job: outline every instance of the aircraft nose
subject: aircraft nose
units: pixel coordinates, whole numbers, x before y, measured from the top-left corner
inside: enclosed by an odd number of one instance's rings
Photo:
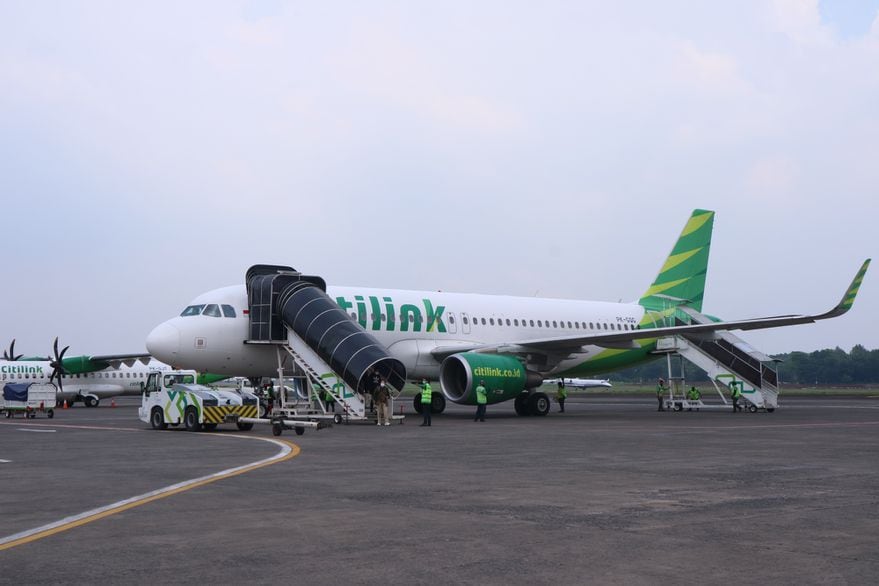
[[[174,326],[166,322],[158,326],[150,332],[146,339],[146,347],[150,354],[162,362],[173,363],[177,358],[180,348],[180,331]]]

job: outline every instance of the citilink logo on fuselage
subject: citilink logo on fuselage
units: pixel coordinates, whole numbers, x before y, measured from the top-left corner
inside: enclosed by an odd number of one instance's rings
[[[380,331],[420,332],[426,323],[424,331],[444,333],[447,331],[442,319],[442,315],[446,308],[440,305],[434,306],[433,302],[427,298],[422,299],[423,308],[413,304],[403,304],[397,313],[392,297],[383,297],[355,295],[353,303],[343,296],[336,297],[337,304],[347,312],[351,309],[356,309],[357,321],[365,329]],[[366,311],[368,302],[370,311]],[[382,324],[382,317],[386,319]]]

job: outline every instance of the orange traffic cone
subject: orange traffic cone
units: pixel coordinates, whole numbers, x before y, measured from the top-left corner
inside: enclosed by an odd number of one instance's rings
[[[111,407],[113,408],[117,407],[116,406],[115,398],[112,398],[111,401]]]
[[[65,399],[63,403],[63,409],[68,409],[68,401]]]

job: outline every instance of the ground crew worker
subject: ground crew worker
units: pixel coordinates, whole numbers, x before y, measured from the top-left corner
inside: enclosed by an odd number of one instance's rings
[[[484,380],[480,380],[479,385],[475,388],[477,404],[477,408],[474,420],[484,422],[487,402],[487,393],[484,384]]]
[[[273,409],[274,401],[274,389],[272,383],[267,383],[265,391],[266,403],[267,401],[266,415],[271,415]]]
[[[701,400],[701,394],[699,390],[695,386],[691,386],[691,387],[687,394],[687,400],[694,402]],[[688,408],[688,411],[692,411],[692,408]]]
[[[656,389],[656,394],[658,401],[658,411],[664,411],[663,402],[665,393],[668,389],[663,378],[659,378],[658,383]]]
[[[559,380],[558,384],[557,395],[557,400],[560,406],[560,412],[565,412],[565,400],[567,396],[567,392],[566,387],[563,380]]]
[[[375,403],[377,407],[377,425],[390,425],[388,410],[388,406],[390,395],[388,389],[384,380],[382,378],[375,393]]]
[[[734,381],[730,383],[732,401],[733,405],[733,413],[737,412],[742,410],[742,407],[738,404],[741,397],[742,393],[740,388],[742,383],[738,381]]]
[[[422,408],[423,422],[420,426],[431,426],[431,413],[432,391],[431,387],[426,378],[422,380],[421,404]]]
[[[335,413],[335,399],[333,395],[329,391],[325,390],[323,392],[323,398],[326,405],[327,411],[331,411],[331,412]]]

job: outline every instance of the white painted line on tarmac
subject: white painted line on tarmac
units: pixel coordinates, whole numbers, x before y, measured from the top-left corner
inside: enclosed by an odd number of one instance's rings
[[[11,460],[1,459],[0,458],[0,463],[12,463],[12,461]]]
[[[17,431],[27,432],[46,433],[54,433],[58,430],[52,429],[44,429],[24,428],[18,428]]]
[[[0,538],[0,551],[41,539],[148,503],[211,483],[293,458],[299,454],[300,448],[295,444],[279,439],[236,435],[216,435],[210,434],[202,437],[220,437],[266,441],[275,444],[281,448],[274,456],[197,478],[181,482],[59,520],[55,522],[5,537]]]

